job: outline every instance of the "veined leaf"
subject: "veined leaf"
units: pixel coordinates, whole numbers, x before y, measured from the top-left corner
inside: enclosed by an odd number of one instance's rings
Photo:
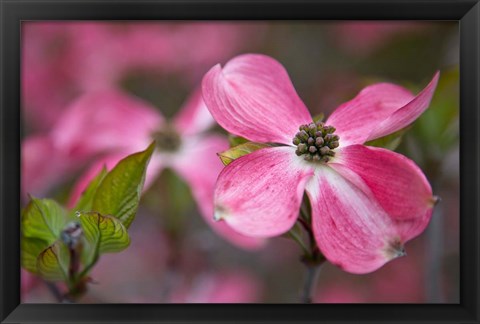
[[[243,144],[238,145],[218,154],[219,157],[224,165],[226,166],[232,162],[236,159],[260,149],[271,146],[272,145],[261,143],[252,142],[248,142]]]
[[[21,223],[22,228],[21,245],[21,261],[22,267],[31,272],[37,274],[39,273],[39,269],[37,268],[39,256],[47,250],[59,237],[65,222],[65,211],[59,204],[52,200],[48,199],[39,199],[32,197],[30,201],[23,211]]]
[[[32,273],[37,274],[38,273],[37,266],[37,258],[42,251],[46,249],[50,245],[45,241],[40,239],[21,236],[21,266],[28,271]]]
[[[72,216],[77,211],[88,211],[92,210],[93,199],[98,188],[101,183],[107,174],[108,173],[106,167],[104,166],[96,177],[90,182],[88,186],[82,194],[79,200],[75,206],[72,210]]]
[[[67,247],[59,240],[53,244],[48,247],[43,251],[39,255],[37,259],[37,265],[38,273],[45,279],[51,281],[68,281],[68,269],[70,261],[70,255]]]
[[[128,247],[130,243],[130,239],[128,235],[127,230],[123,224],[117,219],[108,215],[102,215],[96,212],[88,212],[86,213],[80,213],[79,217],[85,237],[88,241],[96,246],[100,254],[105,253],[119,252]]]
[[[112,215],[117,218],[128,228],[135,216],[138,206],[142,189],[144,183],[146,170],[156,144],[152,143],[146,150],[141,152],[130,155],[123,159],[106,175],[101,183],[98,187],[93,199],[92,210],[104,215]]]
[[[106,253],[119,252],[128,247],[130,243],[130,239],[128,235],[127,230],[120,220],[108,215],[102,215],[96,212],[89,212],[83,213],[79,212],[78,216],[80,220],[87,245],[82,256],[83,262],[86,268],[91,268],[101,254]]]
[[[366,142],[365,145],[379,147],[394,151],[400,144],[402,140],[403,135],[410,129],[410,127],[406,127],[398,131],[388,135],[371,141]]]
[[[34,238],[46,241],[48,246],[57,240],[62,230],[65,223],[65,211],[59,204],[52,200],[48,199],[38,199],[32,197],[29,203],[24,210],[22,216],[22,233],[24,237],[30,238]]]

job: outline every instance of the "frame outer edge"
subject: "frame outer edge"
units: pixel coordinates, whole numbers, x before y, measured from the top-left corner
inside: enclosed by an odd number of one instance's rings
[[[18,312],[30,305],[20,305],[19,289],[20,285],[19,256],[7,249],[14,242],[19,243],[19,222],[15,215],[19,215],[19,178],[20,149],[14,146],[19,144],[20,134],[16,124],[20,119],[19,104],[19,57],[5,65],[6,56],[16,55],[16,51],[20,52],[19,32],[20,28],[19,24],[20,18],[25,16],[19,4],[33,4],[34,1],[22,1],[0,0],[1,31],[0,36],[0,86],[0,210],[3,215],[0,220],[0,260],[1,264],[0,279],[0,323],[16,323],[25,319]],[[460,22],[460,28],[465,30],[474,29],[467,35],[461,33],[461,62],[468,62],[468,67],[461,63],[461,84],[460,99],[462,104],[469,103],[460,113],[466,127],[460,129],[460,133],[475,138],[461,141],[461,156],[465,153],[465,146],[474,151],[469,154],[471,161],[461,160],[461,167],[472,172],[468,174],[460,174],[463,181],[469,185],[468,189],[473,188],[472,192],[463,192],[465,199],[460,203],[464,214],[473,214],[467,228],[461,218],[462,227],[472,238],[468,242],[462,239],[461,246],[464,252],[461,260],[462,274],[467,274],[469,279],[476,278],[475,282],[461,281],[461,300],[466,301],[465,296],[476,296],[467,303],[462,303],[463,310],[468,311],[468,319],[448,320],[448,323],[478,323],[480,311],[478,294],[479,288],[479,227],[478,215],[480,200],[475,196],[478,192],[480,180],[478,166],[480,153],[479,144],[479,85],[480,76],[479,63],[479,33],[480,5],[477,1],[467,0],[459,0],[457,6],[470,9]],[[408,1],[404,4],[415,2],[431,5],[453,3],[453,1]],[[38,19],[45,17],[46,11],[42,11],[38,14],[29,10],[29,15]],[[74,1],[50,1],[50,8]],[[16,285],[18,290],[12,294],[12,290],[5,289]],[[103,17],[105,13],[99,12],[96,17]],[[473,253],[474,259],[464,260]],[[92,4],[92,1],[86,0],[84,4]],[[48,315],[43,312],[38,312],[37,315]],[[347,0],[338,2],[348,5]],[[42,321],[41,316],[33,320]],[[106,5],[109,1],[99,1]],[[7,30],[6,26],[16,26]],[[14,212],[13,217],[5,217]],[[6,43],[13,46],[5,48]],[[178,1],[185,4],[189,1]],[[39,4],[48,2],[41,0]],[[145,4],[145,0],[138,3]],[[365,1],[371,3],[377,1]]]
[[[480,270],[479,266],[480,254],[480,224],[479,220],[480,202],[478,196],[480,185],[480,175],[478,169],[480,161],[480,93],[480,4],[478,1],[460,21],[460,101],[461,105],[460,120],[464,122],[460,129],[460,175],[463,191],[461,197],[460,227],[462,231],[460,237],[461,272],[460,283],[460,302],[478,324],[480,316],[480,301],[478,296],[480,289]],[[467,282],[465,277],[474,279],[474,282]],[[472,159],[462,158],[468,154]],[[464,235],[468,232],[469,240]],[[467,66],[464,62],[469,62]]]
[[[0,0],[1,19],[0,60],[1,67],[0,76],[0,157],[0,210],[1,214],[0,225],[0,284],[1,288],[0,301],[0,321],[2,321],[17,308],[20,303],[20,256],[19,252],[20,222],[18,216],[20,212],[20,180],[20,135],[19,128],[20,114],[19,103],[20,93],[19,54],[20,50],[19,33],[19,13],[14,10],[11,2]],[[15,245],[19,247],[12,249]],[[10,58],[14,59],[10,63]]]

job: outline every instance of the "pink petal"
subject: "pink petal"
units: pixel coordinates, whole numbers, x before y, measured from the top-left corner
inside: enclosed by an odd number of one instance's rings
[[[189,98],[181,109],[178,115],[174,118],[173,122],[178,132],[184,135],[190,135],[194,134],[199,133],[206,130],[212,126],[215,122],[212,116],[208,110],[204,102],[202,97],[201,90],[197,89]]]
[[[327,124],[336,127],[336,133],[340,138],[340,145],[343,146],[354,144],[362,144],[367,141],[385,136],[401,129],[409,125],[423,113],[428,107],[438,81],[439,73],[437,72],[430,83],[415,97],[407,90],[394,84],[382,83],[370,86],[364,89],[353,99],[337,108],[327,120]]]
[[[67,151],[76,156],[90,156],[97,153],[102,153],[108,150],[122,150],[134,152],[144,149],[144,144],[151,142],[151,133],[164,122],[161,114],[139,99],[112,90],[88,94],[75,101],[71,107],[65,112],[51,133],[56,145],[60,150]]]
[[[321,251],[330,262],[340,267],[345,271],[358,274],[371,272],[379,268],[387,262],[403,254],[401,239],[394,222],[375,199],[371,195],[367,195],[354,184],[349,181],[332,169],[327,167],[321,167],[316,170],[316,176],[308,184],[306,189],[312,205],[312,225],[316,241]]]
[[[387,119],[382,121],[378,126],[374,128],[368,139],[371,140],[385,136],[401,129],[407,126],[416,120],[429,106],[438,82],[439,76],[439,72],[437,72],[426,88],[425,88],[410,102],[406,105],[392,113]]]
[[[217,222],[213,220],[214,211],[213,200],[215,183],[220,172],[223,168],[223,165],[216,154],[225,150],[229,147],[227,139],[217,135],[211,135],[201,138],[183,138],[188,142],[171,165],[189,185],[192,191],[193,196],[200,208],[201,214],[207,223],[215,232],[228,241],[239,247],[246,249],[255,249],[263,246],[264,240],[245,236],[235,231],[224,222]],[[196,163],[191,163],[193,159]]]
[[[401,236],[403,242],[407,241],[421,233],[428,224],[435,201],[432,195],[432,189],[427,179],[420,169],[414,162],[402,155],[382,148],[367,147],[362,145],[352,145],[340,149],[334,159],[329,165],[343,176],[364,189],[366,193],[371,192],[375,198],[386,212],[395,220],[401,221],[405,230]],[[363,183],[369,188],[366,190]]]
[[[214,66],[205,76],[202,83],[203,96],[208,108],[217,122],[229,132],[246,138],[252,141],[263,142],[272,142],[290,144],[300,125],[310,123],[312,119],[307,109],[297,94],[286,71],[280,63],[267,56],[255,54],[245,54],[237,57],[229,61],[223,69],[218,65]]]
[[[251,153],[236,160],[223,169],[217,181],[215,193],[215,217],[223,220],[237,231],[245,235],[260,237],[270,237],[286,233],[293,225],[297,219],[306,182],[313,174],[312,168],[300,158],[296,156],[292,147],[269,147]]]

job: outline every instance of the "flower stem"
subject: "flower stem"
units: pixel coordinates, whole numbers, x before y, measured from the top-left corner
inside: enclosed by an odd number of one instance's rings
[[[306,266],[306,274],[303,287],[300,298],[301,303],[312,303],[313,292],[316,285],[316,284],[322,263],[314,264],[304,262]]]
[[[300,209],[300,215],[302,219],[308,223],[312,222],[311,221],[311,216],[310,214],[305,206],[307,204],[303,203]]]
[[[308,249],[304,243],[301,237],[296,233],[292,231],[288,231],[290,232],[287,232],[288,237],[289,237],[295,241],[301,248],[304,254],[307,255],[309,254],[309,250]]]
[[[311,304],[313,295],[314,289],[317,283],[318,276],[323,263],[325,262],[325,258],[323,256],[316,259],[317,260],[303,259],[303,263],[305,264],[306,268],[305,279],[303,285],[303,289],[300,298],[300,302],[307,304]]]
[[[306,207],[308,203],[304,201],[300,210],[300,216],[298,220],[307,234],[309,241],[309,246],[307,249],[304,244],[304,254],[301,260],[306,267],[306,273],[302,291],[301,292],[300,301],[303,303],[312,303],[312,297],[319,273],[322,265],[326,260],[325,258],[318,248],[314,235],[311,223],[311,212]]]

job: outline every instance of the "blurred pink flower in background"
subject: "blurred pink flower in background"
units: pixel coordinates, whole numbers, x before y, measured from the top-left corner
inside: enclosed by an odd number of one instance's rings
[[[72,73],[72,66],[75,62],[71,62],[68,46],[70,41],[68,31],[64,23],[48,22],[37,23],[30,22],[22,24],[21,75],[21,102],[23,115],[27,128],[48,129],[56,119],[59,113],[71,99],[75,97],[80,91],[75,83],[75,77]]]
[[[357,290],[352,284],[338,283],[336,284],[327,284],[322,287],[317,294],[314,299],[314,303],[327,303],[331,304],[346,303],[362,303],[366,302],[364,296],[362,295],[363,291],[359,289]]]
[[[208,67],[226,58],[242,48],[248,42],[249,46],[261,37],[261,29],[240,23],[209,22],[170,23],[146,22],[139,23],[83,22],[24,22],[22,28],[22,105],[28,126],[40,130],[45,130],[52,126],[59,114],[73,98],[86,91],[103,89],[118,85],[130,72],[146,71],[150,73],[175,73],[190,82],[196,82]]]
[[[89,293],[85,297],[84,302],[109,302],[132,303],[153,303],[164,302],[162,292],[166,284],[167,261],[172,251],[167,235],[158,225],[158,221],[153,217],[140,211],[129,229],[129,235],[131,239],[131,245],[121,253],[103,254],[99,261],[90,274],[92,281],[88,286]]]
[[[20,295],[23,300],[23,297],[27,295],[27,294],[38,282],[38,278],[33,275],[27,271],[23,269],[21,269],[21,291]]]
[[[31,194],[38,196],[44,196],[49,190],[57,185],[72,173],[79,171],[93,159],[99,157],[112,150],[119,151],[115,163],[127,155],[144,149],[147,145],[143,145],[151,139],[148,132],[158,125],[160,117],[155,110],[143,109],[144,105],[140,100],[132,99],[127,96],[118,98],[115,91],[99,94],[85,95],[72,103],[58,118],[57,122],[53,125],[49,133],[42,135],[35,134],[24,139],[22,143],[22,195]],[[118,127],[111,125],[115,123]],[[144,140],[139,142],[140,138]],[[126,101],[122,101],[123,97]]]
[[[53,128],[49,136],[56,152],[72,158],[76,163],[70,167],[78,166],[77,161],[86,161],[95,158],[93,165],[78,181],[70,197],[70,207],[72,207],[86,186],[105,164],[110,170],[122,157],[144,149],[153,140],[157,140],[157,148],[148,167],[145,190],[164,168],[172,168],[190,187],[194,198],[206,222],[219,234],[227,240],[238,246],[248,249],[257,248],[262,244],[262,240],[244,236],[236,232],[225,224],[213,222],[213,192],[216,179],[223,166],[216,154],[227,149],[230,145],[224,136],[205,132],[215,123],[204,104],[199,91],[195,92],[176,116],[169,122],[156,110],[144,101],[116,90],[106,90],[86,95],[78,99],[61,117]],[[50,157],[44,154],[37,155],[29,153],[27,145],[24,157],[24,170],[44,170],[52,174],[50,181],[45,181],[46,175],[41,179],[48,184],[66,175],[61,170],[49,165]],[[39,172],[24,172],[25,176],[36,174]],[[23,192],[31,192],[29,187],[25,187]],[[28,178],[24,183],[29,184]]]
[[[425,302],[424,290],[422,288],[425,284],[425,273],[423,270],[425,267],[424,253],[424,249],[417,244],[409,253],[407,258],[403,258],[397,262],[395,266],[389,267],[384,269],[369,282],[372,282],[369,301],[373,302],[396,303],[408,302],[411,303],[418,303]]]
[[[333,25],[331,28],[331,35],[332,41],[336,43],[340,48],[354,56],[363,55],[367,55],[387,44],[396,36],[411,32],[415,32],[422,31],[426,25],[420,22],[399,21],[395,22],[391,21],[355,21],[353,22],[345,22]]]
[[[222,68],[217,64],[204,77],[202,85],[204,100],[216,121],[229,132],[255,142],[280,143],[284,145],[264,148],[237,159],[221,171],[215,189],[215,215],[241,234],[257,237],[273,237],[287,232],[296,222],[304,192],[308,193],[312,206],[312,226],[317,244],[324,256],[332,263],[351,273],[367,273],[376,270],[387,262],[405,254],[403,244],[419,235],[428,225],[435,200],[430,185],[422,172],[414,162],[399,154],[385,149],[363,146],[365,142],[391,134],[409,125],[427,109],[438,81],[438,73],[416,97],[407,90],[393,84],[381,83],[365,88],[353,99],[337,108],[324,123],[314,123],[307,109],[297,94],[283,66],[272,58],[263,55],[247,54],[232,59]]]
[[[423,287],[426,281],[424,269],[426,261],[423,256],[425,251],[421,241],[412,242],[413,247],[409,253],[407,258],[402,258],[393,264],[388,264],[377,271],[373,273],[359,277],[350,275],[337,271],[333,268],[325,269],[324,275],[319,282],[315,299],[316,303],[419,303],[426,302]]]
[[[254,44],[261,34],[261,29],[251,27],[241,23],[209,22],[173,22],[167,23],[143,22],[141,23],[78,23],[71,26],[72,36],[75,41],[72,45],[72,61],[81,62],[73,67],[76,76],[81,84],[82,89],[97,89],[115,85],[130,72],[156,70],[163,73],[177,73],[196,82],[211,64],[225,59],[244,46],[247,41]]]
[[[82,162],[69,155],[68,153],[57,150],[50,135],[34,135],[23,140],[21,144],[22,157],[21,162],[21,185],[22,199],[26,199],[28,194],[36,196],[42,196],[55,187],[55,185],[64,180],[65,175],[72,171],[78,170]]]
[[[237,270],[225,271],[207,272],[199,275],[188,282],[182,284],[172,293],[170,301],[174,303],[255,303],[261,300],[261,290],[262,285],[258,280],[248,273]]]

